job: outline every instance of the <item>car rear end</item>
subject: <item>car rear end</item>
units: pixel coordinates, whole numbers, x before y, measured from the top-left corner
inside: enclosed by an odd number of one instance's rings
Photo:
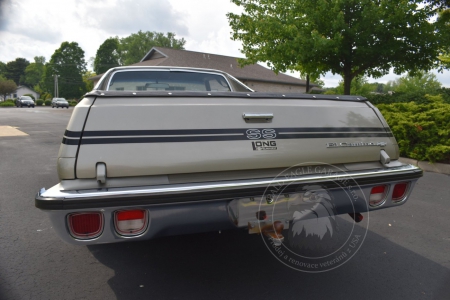
[[[180,86],[172,83],[150,82],[147,86],[150,90],[127,91],[118,89],[131,82],[114,81],[111,73],[104,78],[106,86],[116,86],[115,91],[107,88],[89,93],[75,108],[63,139],[58,156],[58,174],[62,182],[48,190],[41,190],[36,197],[36,206],[48,212],[58,233],[65,241],[76,244],[105,243],[147,239],[161,236],[244,227],[260,220],[261,204],[267,212],[273,204],[270,187],[275,185],[279,187],[282,203],[294,203],[297,198],[305,194],[305,187],[318,184],[334,197],[338,214],[352,214],[398,206],[405,203],[422,171],[416,167],[400,163],[397,143],[381,114],[362,97],[338,96],[272,94],[226,91],[213,91],[211,87],[221,88],[229,79],[220,73],[198,71],[197,77],[210,88],[204,91],[182,91]],[[358,201],[347,202],[349,193],[357,195]],[[285,211],[280,211],[273,218],[286,219]],[[220,80],[211,75],[224,76]],[[182,72],[170,69],[164,72]]]

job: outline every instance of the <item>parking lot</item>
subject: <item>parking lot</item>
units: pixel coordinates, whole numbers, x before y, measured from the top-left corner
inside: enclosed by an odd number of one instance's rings
[[[344,265],[334,270],[318,274],[301,273],[288,268],[275,259],[266,248],[258,235],[249,235],[244,231],[228,231],[161,238],[149,241],[89,246],[76,246],[65,244],[56,236],[45,213],[34,207],[34,196],[41,187],[49,188],[58,182],[56,170],[56,159],[64,131],[73,109],[53,109],[49,107],[23,108],[0,108],[0,126],[10,126],[26,134],[0,137],[0,299],[255,299],[450,299],[450,176],[425,172],[407,203],[401,207],[377,211],[370,214],[369,232],[359,252]]]

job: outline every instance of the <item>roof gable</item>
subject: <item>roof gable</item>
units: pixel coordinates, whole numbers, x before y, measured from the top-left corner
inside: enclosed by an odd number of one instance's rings
[[[245,80],[277,83],[284,84],[306,86],[306,81],[281,73],[277,74],[271,70],[258,64],[248,65],[244,67],[239,67],[238,58],[234,57],[198,52],[159,47],[153,47],[143,58],[140,62],[132,65],[139,66],[169,66],[188,67],[212,69],[217,69],[228,73],[242,81]],[[317,86],[314,83],[310,86]]]

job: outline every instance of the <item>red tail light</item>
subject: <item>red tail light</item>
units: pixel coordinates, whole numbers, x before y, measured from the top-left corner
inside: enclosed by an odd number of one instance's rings
[[[114,219],[116,231],[120,234],[126,236],[131,236],[138,235],[145,231],[147,224],[147,210],[124,210],[122,211],[116,211]]]
[[[370,195],[369,202],[370,206],[375,207],[383,205],[386,199],[387,186],[385,185],[379,185],[381,186],[376,186],[372,188]]]
[[[392,201],[395,202],[399,202],[403,201],[407,191],[408,185],[408,183],[398,183],[400,184],[396,184],[393,191]]]
[[[76,213],[68,215],[68,220],[69,228],[71,235],[78,239],[91,239],[96,237],[100,235],[103,227],[103,215],[98,212],[84,212],[82,213]]]

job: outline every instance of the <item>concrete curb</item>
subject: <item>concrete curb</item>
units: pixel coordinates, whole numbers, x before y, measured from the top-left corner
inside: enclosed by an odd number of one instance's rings
[[[429,172],[433,172],[437,173],[450,175],[450,164],[436,163],[432,163],[425,161],[420,161],[408,158],[406,158],[400,157],[399,159],[402,163],[411,164],[419,167],[423,170]]]

